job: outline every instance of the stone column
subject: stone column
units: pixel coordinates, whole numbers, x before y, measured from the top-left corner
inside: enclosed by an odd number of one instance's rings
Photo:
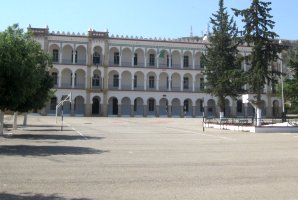
[[[182,50],[181,52],[181,63],[179,64],[181,64],[180,68],[183,69],[184,56]]]
[[[147,109],[148,111],[147,105],[143,105],[144,109],[143,107],[143,116],[146,117],[147,117]]]
[[[131,90],[134,90],[134,78],[132,78],[131,85]]]
[[[71,103],[71,108],[70,112],[71,116],[74,116],[75,114],[75,109],[74,105],[75,107],[74,102]]]
[[[172,117],[172,105],[168,105],[168,112],[167,110],[168,114],[168,117]]]
[[[169,55],[169,68],[172,68],[172,57],[173,56]]]
[[[119,81],[118,90],[121,90],[121,84],[122,86],[121,81],[121,77],[119,75]]]
[[[118,103],[118,117],[121,117],[122,113],[122,105]]]
[[[157,79],[156,82],[156,90],[159,91],[159,79]]]
[[[119,52],[119,66],[122,66],[122,52]],[[120,49],[120,51],[121,51],[121,50]]]
[[[195,69],[195,53],[193,51],[192,62],[192,69]]]
[[[133,68],[134,66],[134,53],[132,52],[131,65]]]
[[[144,67],[147,67],[147,55],[146,57],[147,53],[147,50],[145,50],[144,57]]]
[[[195,118],[196,116],[196,106],[192,106],[192,117]]]
[[[180,112],[180,116],[181,118],[185,117],[184,109],[184,105],[181,105],[180,107],[181,111]]]
[[[73,82],[71,83],[71,87],[74,88],[75,78],[75,76],[72,72],[71,76],[71,80]]]
[[[73,55],[72,65],[73,64],[75,64],[76,51],[74,49],[72,53]]]
[[[156,105],[155,108],[155,116],[158,117],[160,116],[160,110],[159,105]]]
[[[168,91],[171,91],[171,79],[169,77],[168,82],[168,86],[169,84]]]
[[[131,109],[130,116],[133,117],[134,117],[134,105],[131,105]]]
[[[147,88],[147,80],[148,79],[144,78],[144,89],[146,92]]]
[[[100,111],[99,115],[102,116],[107,116],[105,115],[104,114],[104,104],[100,104]]]
[[[62,64],[63,60],[63,50],[64,49],[60,48],[59,55],[59,63]]]
[[[91,116],[92,112],[92,104],[90,104],[90,93],[87,93],[85,107],[85,116]]]
[[[193,80],[192,88],[192,92],[195,92],[195,80]]]
[[[184,78],[183,76],[181,80],[180,90],[182,93],[183,89],[183,78]]]
[[[59,72],[58,79],[58,87],[61,88],[61,83],[62,73],[60,74]]]

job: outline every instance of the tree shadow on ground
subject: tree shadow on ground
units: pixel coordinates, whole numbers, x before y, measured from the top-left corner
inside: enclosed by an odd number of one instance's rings
[[[92,148],[86,147],[65,146],[43,146],[23,145],[1,145],[0,148],[0,155],[11,156],[42,156],[63,155],[75,155],[96,154],[100,154],[108,152],[109,151],[100,150]]]
[[[85,136],[83,137],[79,135],[58,135],[40,134],[14,134],[5,136],[7,139],[20,139],[37,140],[83,140],[87,139],[94,140],[100,140],[105,138],[103,137],[89,136]]]
[[[26,193],[22,194],[10,194],[5,192],[1,192],[3,193],[0,193],[0,199],[3,200],[92,200],[88,198],[70,198],[72,199],[62,197],[56,194],[49,195],[37,194]]]

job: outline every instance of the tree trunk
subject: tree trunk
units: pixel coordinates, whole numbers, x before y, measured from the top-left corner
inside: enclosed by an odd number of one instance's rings
[[[4,111],[3,113],[0,109],[0,136],[4,134],[3,127],[4,129]]]
[[[220,119],[221,121],[224,117],[224,113],[225,103],[225,98],[223,97],[218,97],[218,103],[220,111],[219,115],[220,113]]]
[[[255,107],[256,115],[256,126],[261,126],[261,119],[262,121],[261,117],[262,119],[261,113],[262,109],[261,111],[261,93],[260,91],[257,95],[257,102]]]
[[[23,126],[27,126],[27,114],[29,113],[26,112],[24,113]]]
[[[262,115],[261,117],[261,111],[262,111],[260,107],[258,106],[256,106],[256,115],[257,113],[256,118],[256,126],[261,126],[261,119]]]
[[[17,117],[18,113],[16,112],[14,112],[13,123],[13,130],[16,130],[17,128]]]
[[[220,111],[220,119],[221,121],[224,117],[224,112]]]

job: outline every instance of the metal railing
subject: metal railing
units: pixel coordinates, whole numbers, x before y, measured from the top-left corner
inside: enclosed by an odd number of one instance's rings
[[[219,119],[221,118],[209,117],[205,117],[205,123],[208,124],[215,124],[226,125],[245,126],[254,126],[256,123],[258,118],[250,116],[252,117],[237,117],[233,118],[231,117],[225,118]],[[261,125],[265,125],[268,127],[270,127],[270,125],[275,126],[276,124],[283,123],[284,120],[281,118],[262,118],[261,121]],[[298,118],[289,119],[289,118],[284,121],[289,122],[284,124],[287,126],[298,126]]]

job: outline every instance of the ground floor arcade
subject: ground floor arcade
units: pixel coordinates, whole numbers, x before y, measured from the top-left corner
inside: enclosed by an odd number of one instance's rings
[[[74,90],[72,96],[72,102],[65,102],[63,108],[63,112],[70,115],[77,116],[128,116],[132,117],[136,116],[143,117],[202,117],[204,115],[208,117],[215,117],[219,116],[219,109],[217,105],[217,98],[204,93],[192,93],[170,92],[166,93],[154,92],[135,92],[115,91],[111,91],[106,94],[94,92],[87,92],[84,90]],[[237,100],[227,98],[224,112],[226,117],[249,117],[254,115],[254,108],[249,104],[243,104],[241,98]],[[265,117],[279,117],[281,113],[281,107],[279,99],[265,97],[264,95],[262,102],[262,115]],[[56,114],[56,105],[66,96],[69,91],[58,90],[54,96],[42,112],[45,114]],[[61,113],[61,109],[60,107],[57,114]]]

